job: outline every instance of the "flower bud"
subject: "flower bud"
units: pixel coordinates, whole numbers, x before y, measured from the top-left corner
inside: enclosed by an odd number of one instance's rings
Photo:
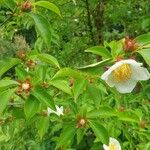
[[[30,1],[26,1],[21,5],[21,9],[23,12],[27,12],[31,11],[32,7],[32,5]]]
[[[139,46],[138,45],[138,44],[135,40],[128,37],[126,37],[123,42],[123,49],[128,52],[131,52],[137,50]]]
[[[77,121],[76,129],[77,128],[81,128],[85,127],[87,122],[85,118],[79,118]]]

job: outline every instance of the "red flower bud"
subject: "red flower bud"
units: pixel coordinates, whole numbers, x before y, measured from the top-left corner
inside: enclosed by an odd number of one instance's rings
[[[32,5],[30,1],[26,1],[21,5],[21,9],[23,12],[27,12],[31,11],[32,7]]]
[[[128,38],[130,37],[126,37],[123,43],[123,49],[126,51],[131,52],[137,50],[139,46],[138,47],[138,43],[133,39]]]

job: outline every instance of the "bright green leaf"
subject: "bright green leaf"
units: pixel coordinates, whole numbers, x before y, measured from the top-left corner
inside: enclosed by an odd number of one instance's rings
[[[89,122],[90,126],[94,132],[97,138],[103,143],[107,145],[108,145],[109,139],[108,133],[104,126],[103,126],[98,122],[100,121],[90,120]]]
[[[50,26],[47,20],[42,16],[38,14],[32,13],[30,13],[29,16],[32,17],[35,23],[36,28],[37,28],[39,33],[43,39],[45,43],[47,46],[48,48],[50,46],[51,40],[51,35]]]
[[[67,81],[63,80],[52,80],[48,83],[51,85],[57,88],[70,95],[72,94],[71,91],[71,90]]]
[[[146,34],[144,34],[139,36],[135,38],[136,42],[143,46],[144,45],[149,44],[150,42],[150,33]]]
[[[0,90],[5,90],[5,89],[13,87],[18,85],[18,82],[17,82],[13,80],[0,80]]]
[[[97,87],[91,84],[90,83],[87,87],[87,91],[89,95],[89,99],[90,97],[91,101],[92,99],[95,105],[95,107],[99,108],[100,103],[102,99],[102,91]]]
[[[46,1],[37,1],[39,2],[35,2],[34,5],[40,6],[50,10],[54,12],[58,15],[61,16],[61,14],[59,8],[54,4],[50,2]]]
[[[53,79],[55,79],[67,77],[77,78],[81,78],[82,75],[80,71],[79,73],[79,71],[68,68],[64,68],[60,70],[54,75]]]
[[[48,130],[49,124],[49,117],[40,117],[36,122],[36,127],[37,127],[40,138],[42,139],[44,135],[45,135]]]
[[[83,78],[79,79],[76,79],[74,83],[73,88],[74,99],[76,100],[81,93],[85,90],[87,84],[87,80]]]
[[[70,122],[69,124],[65,125],[64,126],[62,131],[58,142],[57,147],[58,148],[63,145],[67,145],[69,141],[70,142],[72,140],[75,134],[77,129],[75,128],[75,124]]]
[[[99,117],[103,118],[115,116],[117,115],[115,110],[107,106],[100,106],[99,109],[95,109],[87,113],[87,117],[90,118],[95,118]]]
[[[38,58],[42,61],[48,63],[57,67],[60,68],[59,64],[56,58],[48,54],[38,54]]]
[[[122,112],[118,112],[117,117],[118,115],[119,120],[130,122],[134,122],[137,123],[141,120],[140,119],[134,112],[130,111],[126,111]]]
[[[1,61],[0,62],[0,77],[10,69],[21,62],[20,60],[15,58],[10,58],[12,59],[5,59]]]
[[[143,50],[139,50],[138,52],[144,59],[149,66],[150,66],[150,49],[141,49]]]
[[[0,92],[0,112],[1,114],[6,107],[9,101],[15,90],[14,89],[11,89],[7,90]]]
[[[102,56],[104,58],[110,58],[111,56],[110,52],[107,50],[108,49],[102,46],[94,46],[96,47],[87,48],[89,49],[85,50],[85,52],[90,52],[97,55]]]
[[[28,119],[32,118],[38,111],[40,104],[38,100],[34,97],[33,97],[31,94],[25,102],[24,109],[24,111],[27,119]]]
[[[37,86],[37,88],[36,86],[32,92],[32,95],[37,98],[40,102],[44,104],[48,107],[49,107],[54,110],[55,110],[55,105],[52,97],[46,90],[39,86]]]

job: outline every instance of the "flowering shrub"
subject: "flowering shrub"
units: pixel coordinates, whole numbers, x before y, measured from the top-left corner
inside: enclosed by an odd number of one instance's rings
[[[149,110],[150,88],[149,83],[150,75],[149,71],[150,61],[150,33],[138,36],[134,39],[126,38],[118,41],[104,42],[103,46],[94,46],[84,51],[100,56],[100,61],[96,63],[76,68],[65,68],[61,67],[57,59],[51,55],[43,52],[34,48],[28,51],[22,50],[16,52],[16,57],[0,60],[0,148],[5,149],[40,149],[45,142],[50,141],[50,148],[63,150],[68,149],[86,149],[96,150],[100,149],[109,150],[133,149],[146,150],[150,149],[150,140]],[[33,12],[36,6],[51,10],[60,16],[59,9],[53,4],[47,1],[39,1],[31,4],[27,2],[19,4],[18,12],[25,17],[30,17],[38,30],[36,32],[42,39],[46,47],[50,46],[49,38],[51,36],[47,20],[38,12]]]

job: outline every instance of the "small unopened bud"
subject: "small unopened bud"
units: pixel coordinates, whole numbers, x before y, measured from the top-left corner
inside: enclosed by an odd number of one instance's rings
[[[123,49],[128,52],[131,52],[137,50],[139,46],[137,42],[133,39],[131,39],[128,37],[126,37],[123,42]]]
[[[118,62],[122,60],[123,60],[123,56],[117,56],[116,58],[116,62]]]
[[[90,84],[94,83],[94,79],[93,78],[89,78],[88,81]]]
[[[47,89],[48,87],[49,89],[49,84],[45,82],[43,82],[42,86]]]
[[[141,120],[140,125],[141,128],[146,128],[147,126],[147,121],[145,120]]]
[[[86,122],[85,119],[80,119],[79,124],[83,126],[83,124],[84,126]]]
[[[26,63],[27,65],[30,69],[34,69],[36,65],[36,62],[32,60],[28,60]]]
[[[119,110],[120,112],[124,112],[125,111],[125,107],[124,106],[120,106]]]
[[[32,7],[32,5],[30,1],[26,1],[21,5],[21,9],[23,12],[27,12],[31,11]]]
[[[71,88],[74,84],[74,79],[72,78],[70,79],[69,80],[69,85]]]
[[[86,126],[86,121],[87,123],[86,119],[82,118],[78,119],[78,121],[76,127],[77,128],[82,128]]]
[[[16,54],[18,58],[23,59],[27,58],[26,57],[26,51],[24,50],[19,50]]]

